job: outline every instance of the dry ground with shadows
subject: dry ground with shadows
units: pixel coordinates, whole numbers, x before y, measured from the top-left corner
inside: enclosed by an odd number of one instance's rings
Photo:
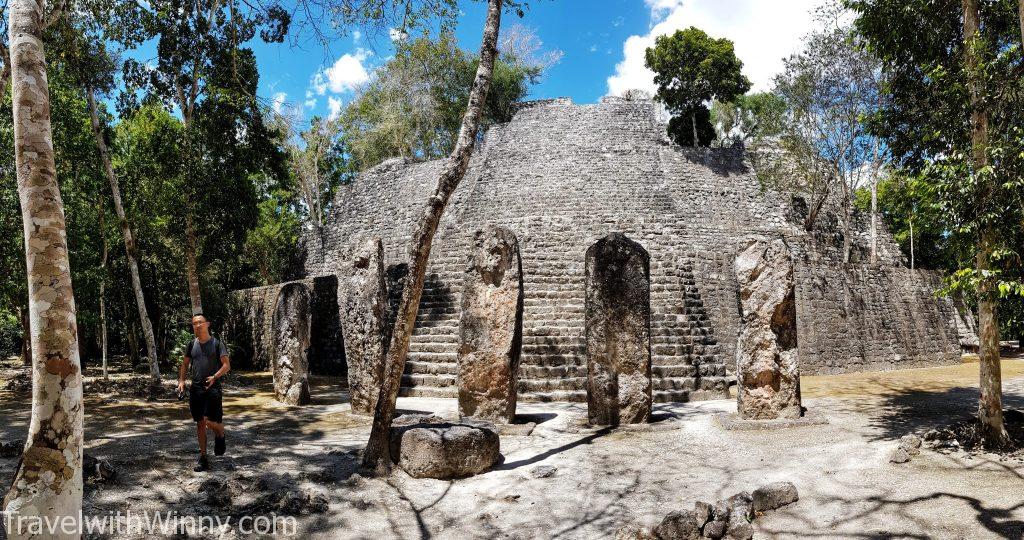
[[[502,436],[503,464],[483,475],[453,482],[413,479],[399,472],[387,479],[366,479],[356,475],[357,455],[368,435],[369,419],[350,415],[342,380],[315,378],[312,405],[301,409],[274,405],[267,374],[244,374],[225,390],[230,455],[214,460],[212,473],[193,474],[194,436],[185,406],[172,398],[155,400],[88,392],[86,416],[86,452],[110,462],[119,471],[116,480],[86,486],[85,514],[100,515],[116,511],[174,511],[181,515],[211,514],[239,519],[243,514],[298,511],[299,534],[311,538],[610,538],[619,527],[630,522],[654,524],[671,510],[691,507],[694,500],[714,500],[776,480],[791,480],[799,489],[801,501],[757,520],[758,538],[1021,538],[1024,533],[1024,461],[994,456],[927,450],[901,466],[887,461],[900,436],[949,423],[970,414],[976,405],[976,363],[953,367],[804,379],[805,405],[830,418],[831,424],[765,432],[723,431],[714,418],[715,412],[735,410],[733,401],[657,405],[655,423],[639,429],[592,429],[581,426],[586,404],[520,404],[521,419],[539,423],[531,436]],[[0,441],[21,441],[27,431],[28,392],[0,391]],[[1004,360],[1005,392],[1008,407],[1024,409],[1024,359]],[[402,397],[399,409],[455,417],[455,401]],[[9,484],[17,459],[1,458],[0,483]],[[9,362],[1,374],[5,381],[15,376],[18,364]],[[242,536],[234,529],[223,537]]]

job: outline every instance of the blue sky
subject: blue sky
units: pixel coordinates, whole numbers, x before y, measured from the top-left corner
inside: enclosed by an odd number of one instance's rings
[[[652,75],[643,65],[643,51],[654,43],[654,37],[693,25],[716,37],[727,37],[735,42],[738,56],[745,62],[745,73],[755,82],[755,90],[769,90],[772,78],[781,68],[781,59],[798,50],[800,38],[814,25],[810,12],[820,0],[529,0],[529,9],[523,19],[507,13],[503,20],[503,30],[520,23],[534,31],[546,50],[560,50],[563,58],[547,72],[542,82],[531,89],[530,99],[570,96],[577,103],[594,103],[606,94],[617,94],[628,88],[653,89]],[[393,50],[388,35],[371,39],[354,28],[348,35],[332,42],[327,50],[311,40],[281,44],[253,43],[261,75],[259,95],[267,101],[296,112],[302,121],[316,115],[328,116],[353,98],[355,88],[373,76],[373,70],[384,62]],[[461,15],[455,32],[462,48],[477,51],[487,4],[481,0],[460,0]],[[145,57],[145,51],[137,51],[133,56]]]

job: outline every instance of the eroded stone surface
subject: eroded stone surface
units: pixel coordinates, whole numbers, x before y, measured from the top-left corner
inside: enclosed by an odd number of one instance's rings
[[[391,454],[406,473],[415,478],[454,479],[475,475],[490,469],[500,458],[500,438],[494,425],[484,422],[443,423],[422,423],[392,428]]]
[[[753,239],[737,255],[734,266],[739,285],[743,324],[737,343],[737,410],[741,418],[763,420],[782,418],[797,418],[801,415],[794,278],[794,267],[789,247],[782,238],[768,239]]]
[[[591,424],[611,425],[649,422],[652,401],[650,337],[650,301],[649,256],[642,246],[619,233],[612,233],[591,246],[586,253],[586,299],[585,304],[588,377],[588,416]]]
[[[458,357],[458,395],[460,415],[502,423],[511,423],[515,416],[517,376],[522,340],[522,312],[523,302],[521,264],[517,239],[511,231],[500,227],[489,227],[476,233],[470,263],[466,271],[462,295]]]
[[[350,392],[351,412],[358,414],[373,414],[380,390],[384,365],[390,334],[390,321],[383,250],[381,239],[373,239],[368,241],[339,269],[338,298]]]
[[[310,292],[303,283],[291,283],[281,289],[274,312],[273,323],[274,346],[273,365],[273,377],[276,400],[293,405],[303,405],[308,403],[310,399],[308,383],[308,351],[310,344],[311,318],[310,305]]]

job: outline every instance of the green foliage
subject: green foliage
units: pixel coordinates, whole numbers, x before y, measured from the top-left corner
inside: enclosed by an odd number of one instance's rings
[[[726,140],[741,141],[745,144],[758,144],[778,136],[782,133],[785,126],[787,107],[785,100],[775,92],[760,92],[739,96],[730,102],[714,101],[712,105],[712,122],[715,126],[718,139],[724,143]]]
[[[708,136],[714,137],[714,129],[710,122],[710,112],[704,104],[712,100],[728,102],[747,92],[751,87],[751,83],[742,73],[742,63],[735,55],[733,43],[726,38],[714,39],[695,27],[675,32],[672,36],[658,36],[653,47],[646,50],[645,65],[655,72],[655,82],[658,86],[657,97],[675,117],[675,127],[670,126],[670,135],[682,145],[693,146],[695,133],[701,146],[709,143]]]
[[[245,262],[255,268],[259,276],[260,284],[267,285],[282,282],[283,272],[292,257],[298,238],[301,225],[299,217],[290,207],[291,193],[278,189],[258,205],[259,216],[256,226],[248,231],[243,251],[243,255]]]
[[[394,57],[378,70],[375,77],[346,108],[340,119],[345,144],[350,153],[355,170],[364,170],[392,157],[402,157],[427,160],[446,156],[454,147],[479,61],[476,55],[460,49],[454,35],[443,34],[437,40],[425,37],[401,43]],[[530,85],[537,82],[545,66],[504,50],[496,61],[481,128],[511,120],[514,104],[525,97]]]

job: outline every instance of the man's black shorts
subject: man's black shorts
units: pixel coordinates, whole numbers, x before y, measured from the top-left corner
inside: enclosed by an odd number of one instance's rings
[[[221,423],[223,418],[222,397],[222,390],[218,387],[214,387],[207,390],[202,388],[201,385],[193,384],[190,391],[190,412],[195,422],[200,422],[205,417],[211,421]]]

